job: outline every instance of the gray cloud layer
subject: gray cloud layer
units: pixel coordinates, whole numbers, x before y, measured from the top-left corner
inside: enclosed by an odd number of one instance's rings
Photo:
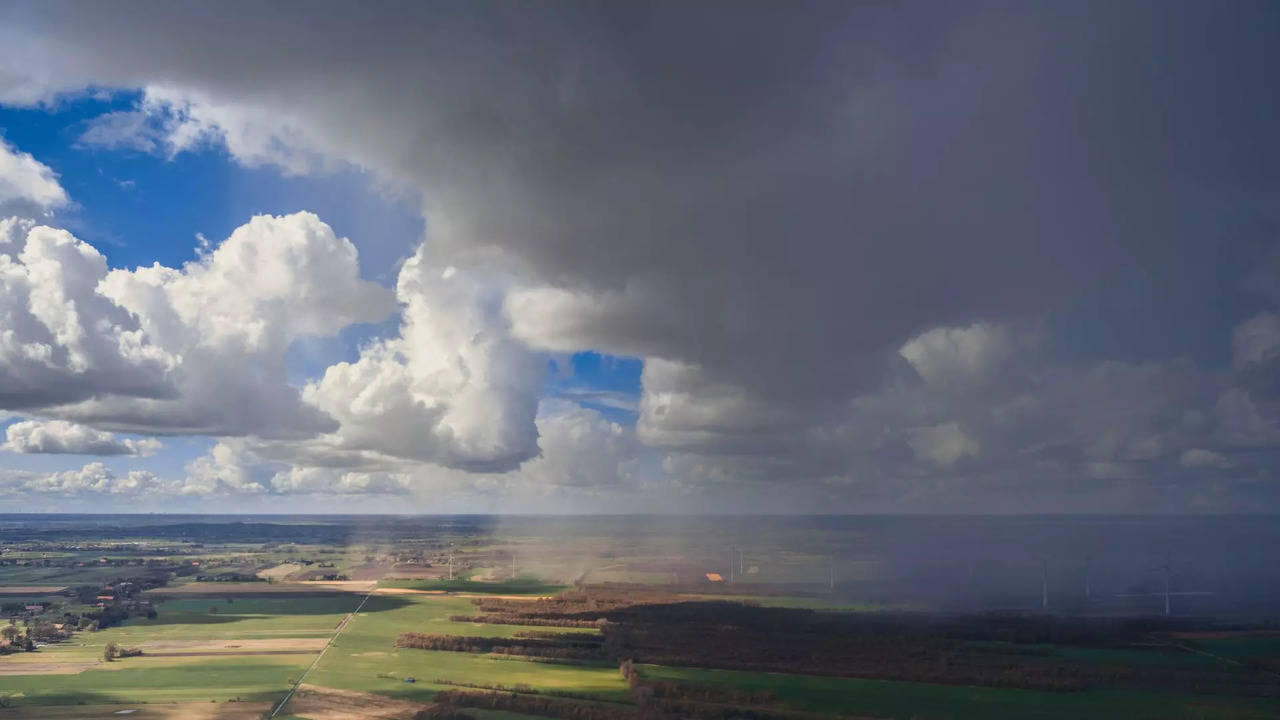
[[[1257,276],[1276,248],[1280,105],[1269,69],[1276,65],[1277,10],[1265,3],[892,4],[814,3],[478,4],[15,4],[0,12],[0,101],[37,102],[90,85],[148,89],[135,115],[105,117],[82,140],[170,153],[216,140],[244,162],[304,173],[350,161],[422,192],[430,240],[413,262],[431,270],[413,296],[436,299],[451,265],[482,279],[457,327],[432,323],[429,341],[398,338],[327,374],[307,395],[348,431],[329,438],[330,450],[408,454],[418,437],[430,457],[481,470],[507,468],[532,455],[536,430],[528,347],[558,352],[594,349],[646,358],[638,437],[696,478],[826,479],[836,496],[853,490],[905,498],[951,493],[942,477],[1008,497],[1127,486],[1159,495],[1141,481],[1193,471],[1240,496],[1273,498],[1277,349],[1273,277]],[[427,370],[442,342],[455,344],[460,360],[439,377],[481,377],[447,391],[452,410],[436,406]],[[380,403],[354,403],[366,385],[416,399],[383,418]],[[448,456],[430,449],[440,427],[456,427]],[[477,422],[487,411],[498,424],[482,433]]]

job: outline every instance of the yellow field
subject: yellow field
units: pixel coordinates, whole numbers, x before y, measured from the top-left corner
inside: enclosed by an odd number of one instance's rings
[[[346,581],[305,581],[261,583],[249,582],[194,582],[149,590],[145,594],[160,596],[206,595],[215,596],[246,596],[275,594],[334,593],[351,593],[362,594],[370,592],[376,586],[377,581],[350,580]]]
[[[278,565],[259,571],[256,576],[273,580],[281,580],[289,575],[302,569],[302,565],[295,563],[283,563]]]

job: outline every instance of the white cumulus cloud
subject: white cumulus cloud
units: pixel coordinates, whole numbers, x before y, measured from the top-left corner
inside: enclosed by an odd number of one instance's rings
[[[67,204],[69,199],[53,170],[30,155],[20,151],[0,138],[0,216],[11,214],[43,214]]]
[[[135,318],[146,341],[179,361],[172,372],[173,395],[165,398],[139,398],[120,393],[90,399],[55,410],[61,417],[116,430],[139,432],[233,435],[256,434],[269,437],[301,437],[335,429],[337,424],[321,411],[302,402],[298,390],[287,382],[286,352],[301,337],[331,335],[352,323],[380,321],[393,311],[392,294],[377,284],[360,279],[356,247],[312,214],[303,212],[281,217],[257,216],[236,230],[220,245],[179,269],[155,265],[132,270],[116,269],[105,274],[96,288],[101,298]]]
[[[165,489],[164,483],[151,472],[139,470],[119,474],[100,462],[86,464],[80,469],[51,473],[30,478],[20,485],[20,489],[28,492],[61,494],[75,496],[87,493],[110,495],[137,495]]]
[[[1230,467],[1231,463],[1229,459],[1221,453],[1201,448],[1192,448],[1182,452],[1179,461],[1184,468],[1223,468]]]
[[[955,422],[950,422],[928,427],[910,430],[908,442],[917,455],[939,465],[948,466],[953,465],[963,458],[976,456],[979,451],[978,443]]]
[[[6,431],[7,441],[2,449],[20,453],[119,455],[151,456],[163,446],[155,438],[119,439],[113,434],[82,425],[59,420],[47,421],[35,421],[29,420],[11,424]]]
[[[1006,324],[977,323],[966,327],[937,327],[923,333],[904,344],[898,353],[908,361],[926,383],[937,386],[949,385],[955,387],[979,383],[987,378],[1014,354],[1017,349],[1015,335]]]
[[[1237,369],[1266,368],[1280,359],[1280,314],[1264,312],[1237,326],[1232,333],[1233,366]]]
[[[176,487],[179,493],[189,495],[240,494],[259,494],[268,491],[265,486],[255,480],[251,471],[252,460],[240,443],[232,441],[223,441],[214,445],[209,452],[192,460],[186,467],[186,478]]]
[[[63,230],[10,219],[2,228],[6,242],[0,243],[0,407],[10,409],[53,405],[83,400],[106,394],[152,397],[172,395],[171,372],[177,364],[177,357],[151,341],[140,326],[137,317],[99,293],[99,284],[109,275],[106,260],[97,250]]]
[[[534,421],[547,362],[511,337],[501,309],[501,291],[480,277],[435,266],[429,261],[425,245],[403,265],[396,288],[402,308],[400,335],[367,346],[357,361],[329,366],[323,377],[305,388],[304,399],[341,423],[330,439],[335,446],[347,450],[369,450],[404,459],[434,462],[445,466],[485,471],[510,469],[537,453],[537,433]]]
[[[401,473],[367,472],[315,467],[293,467],[273,474],[270,483],[272,491],[281,494],[319,494],[342,495],[394,494],[408,493],[410,486],[408,476]]]

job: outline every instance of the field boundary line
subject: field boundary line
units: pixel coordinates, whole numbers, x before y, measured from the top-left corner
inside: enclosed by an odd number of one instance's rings
[[[1247,668],[1262,672],[1280,679],[1280,673],[1266,668],[1244,663],[1238,660],[1185,644],[1175,642],[1173,645],[1186,651],[1206,656],[1222,662],[1230,664],[1234,666]]]
[[[312,669],[316,666],[323,656],[345,629],[358,614],[376,590],[376,583],[374,588],[367,593],[356,608],[344,619],[334,631],[329,640],[317,656],[301,675],[268,718],[268,720],[277,716],[295,693]]]

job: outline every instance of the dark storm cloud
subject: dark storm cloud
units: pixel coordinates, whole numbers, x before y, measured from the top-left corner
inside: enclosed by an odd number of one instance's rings
[[[831,443],[865,446],[884,423],[862,429],[851,404],[903,370],[897,348],[930,328],[1051,316],[1058,354],[1084,365],[1117,353],[1136,364],[1192,356],[1210,373],[1229,360],[1232,328],[1268,306],[1246,289],[1245,273],[1275,247],[1280,157],[1275,82],[1280,10],[1268,3],[658,3],[171,4],[13,4],[3,11],[1,99],[32,101],[91,85],[158,88],[154,96],[222,128],[228,147],[241,158],[307,172],[323,157],[352,161],[422,190],[435,262],[497,268],[515,279],[506,307],[518,338],[555,351],[590,349],[647,357],[639,434],[651,444],[684,450],[770,457],[826,458]],[[967,463],[992,442],[966,434],[955,413],[910,411],[878,453]],[[1043,436],[1018,446],[1081,441],[1049,424]],[[970,400],[961,415],[992,412],[991,404]],[[839,474],[862,466],[835,451]],[[1023,390],[1052,394],[1042,375]],[[946,405],[935,390],[918,402]]]

